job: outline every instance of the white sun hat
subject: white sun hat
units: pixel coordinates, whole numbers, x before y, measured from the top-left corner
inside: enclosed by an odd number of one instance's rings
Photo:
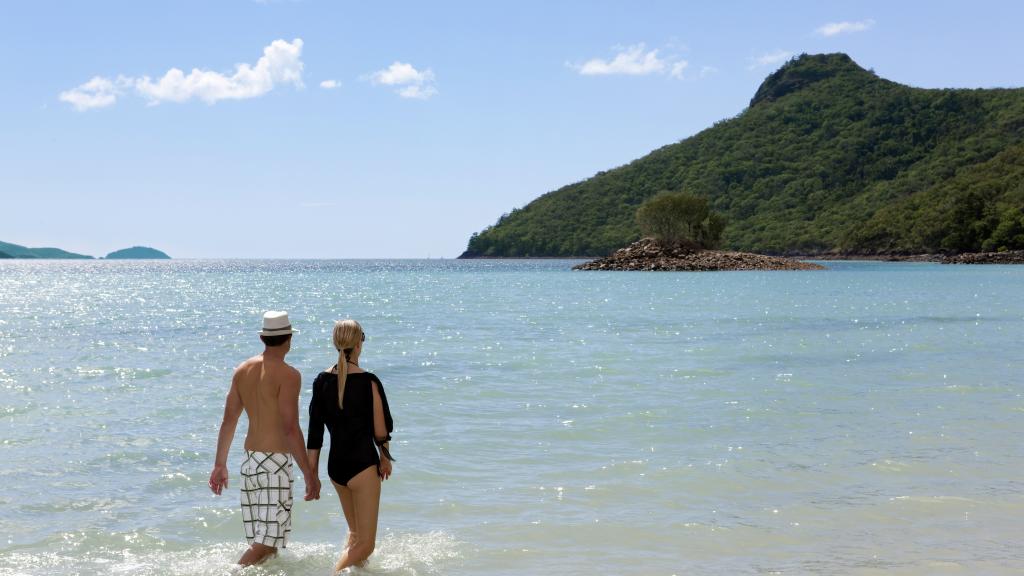
[[[263,316],[263,329],[259,334],[262,336],[277,336],[298,333],[298,330],[293,329],[289,320],[287,311],[266,311]]]

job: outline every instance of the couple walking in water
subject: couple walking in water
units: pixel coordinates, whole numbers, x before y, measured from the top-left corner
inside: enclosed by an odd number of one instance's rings
[[[337,364],[315,377],[310,405],[308,440],[304,445],[298,417],[300,373],[284,361],[294,332],[286,312],[265,312],[260,338],[266,346],[264,352],[243,362],[233,374],[218,438],[215,464],[209,479],[210,490],[219,495],[228,485],[227,457],[242,410],[247,414],[249,424],[244,446],[245,458],[242,465],[241,508],[246,538],[250,545],[237,562],[242,565],[259,564],[286,546],[291,526],[293,462],[299,466],[305,481],[305,501],[320,498],[319,461],[325,426],[330,433],[332,446],[328,458],[328,475],[338,494],[348,527],[347,541],[334,570],[363,565],[374,549],[382,481],[391,476],[393,460],[388,449],[393,423],[381,380],[358,365],[366,335],[356,320],[337,321],[333,331],[333,343],[338,352]]]

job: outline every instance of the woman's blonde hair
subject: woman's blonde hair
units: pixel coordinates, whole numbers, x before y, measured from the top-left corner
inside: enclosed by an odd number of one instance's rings
[[[347,365],[350,355],[354,349],[363,339],[363,331],[361,326],[357,321],[350,319],[336,321],[333,331],[333,343],[339,354],[337,369],[338,375],[338,407],[343,409],[344,393],[348,370]]]

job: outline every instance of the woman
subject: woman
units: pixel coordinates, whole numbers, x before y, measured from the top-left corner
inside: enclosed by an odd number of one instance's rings
[[[319,374],[313,384],[313,394],[309,409],[308,456],[313,471],[317,473],[325,424],[330,433],[332,446],[328,457],[328,474],[337,491],[348,527],[348,536],[345,549],[335,567],[336,572],[351,566],[362,566],[374,550],[382,480],[391,476],[393,459],[389,451],[390,434],[393,424],[383,387],[375,375],[362,369],[359,362],[365,335],[359,323],[350,319],[335,323],[332,342],[339,353],[338,362],[334,367]]]

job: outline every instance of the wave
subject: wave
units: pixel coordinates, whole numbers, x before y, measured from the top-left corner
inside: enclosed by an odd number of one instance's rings
[[[93,575],[171,576],[224,576],[238,574],[249,576],[296,576],[329,574],[342,551],[337,544],[293,542],[275,558],[261,566],[242,570],[234,563],[246,547],[243,542],[210,544],[180,549],[173,543],[136,533],[98,535],[94,538],[66,540],[54,552],[51,546],[40,546],[47,551],[27,550],[0,552],[0,573],[12,576],[35,576],[60,574]],[[353,574],[386,574],[396,576],[428,576],[446,574],[462,557],[462,545],[444,531],[426,533],[400,534],[387,533],[378,543],[377,549],[366,567],[349,572]],[[100,540],[102,545],[89,546],[89,540]],[[118,539],[126,545],[120,546],[113,545]]]

